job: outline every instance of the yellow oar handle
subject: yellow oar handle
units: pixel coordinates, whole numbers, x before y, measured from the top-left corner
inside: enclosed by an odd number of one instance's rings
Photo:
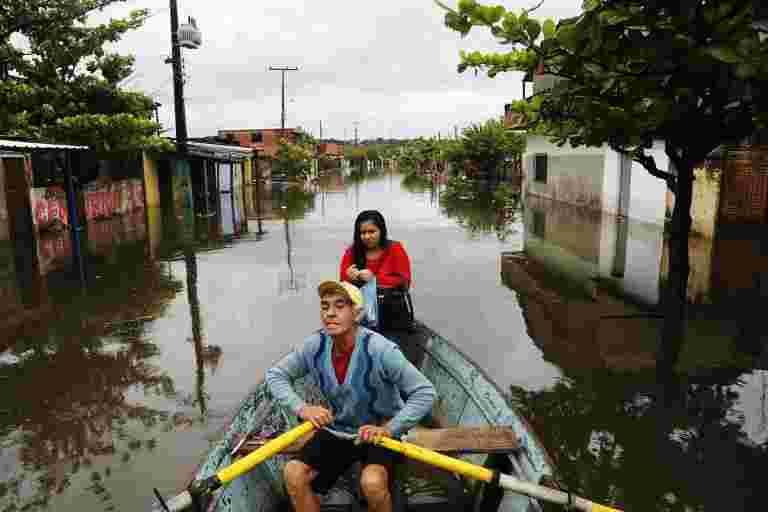
[[[437,467],[475,479],[487,482],[491,482],[494,476],[494,472],[487,468],[466,462],[460,459],[455,458],[409,443],[401,442],[390,438],[380,437],[374,441],[375,444],[396,452],[400,453],[412,459],[418,460]]]
[[[247,472],[260,463],[281,451],[311,431],[315,428],[310,422],[306,422],[268,442],[250,454],[207,478],[193,482],[187,490],[164,502],[158,491],[154,490],[164,509],[173,512],[180,512],[192,506],[201,507],[201,498],[210,495],[219,488]]]
[[[289,431],[268,442],[251,453],[227,467],[217,472],[216,475],[222,485],[227,483],[247,472],[260,463],[265,460],[280,452],[314,429],[314,425],[310,422],[305,422]]]
[[[485,482],[497,484],[506,489],[547,501],[564,505],[571,503],[584,512],[622,512],[616,509],[597,504],[583,498],[569,494],[565,492],[518,479],[509,475],[499,474],[489,469],[412,444],[385,437],[379,437],[372,442],[377,445],[419,461],[471,478]]]

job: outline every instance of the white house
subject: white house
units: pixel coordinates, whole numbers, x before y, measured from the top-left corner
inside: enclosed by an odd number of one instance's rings
[[[526,148],[523,158],[523,193],[577,206],[581,206],[605,213],[644,222],[663,225],[665,220],[667,191],[666,182],[652,175],[640,164],[604,145],[598,148],[574,147],[567,145],[560,147],[550,142],[548,138],[540,135],[528,135]],[[657,142],[648,153],[652,155],[661,170],[668,171],[670,163],[665,151],[663,142]]]

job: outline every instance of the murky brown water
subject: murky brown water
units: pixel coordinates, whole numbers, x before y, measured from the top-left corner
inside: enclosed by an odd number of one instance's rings
[[[653,409],[640,407],[653,383],[653,319],[584,330],[581,319],[615,315],[615,311],[647,311],[657,300],[664,245],[656,227],[638,226],[622,231],[602,221],[577,218],[538,204],[504,216],[474,206],[440,205],[440,187],[403,182],[399,175],[385,175],[363,181],[329,178],[310,193],[273,191],[263,203],[265,235],[258,235],[252,200],[244,201],[251,217],[247,234],[240,232],[241,198],[223,198],[222,214],[197,223],[196,243],[182,244],[174,223],[157,211],[92,226],[85,241],[84,264],[77,267],[67,236],[41,242],[38,272],[29,263],[33,250],[6,245],[0,251],[1,322],[0,327],[0,511],[48,506],[55,510],[146,510],[154,486],[168,492],[181,488],[225,423],[228,415],[275,360],[319,326],[315,283],[337,275],[339,258],[351,239],[353,218],[360,209],[380,209],[386,217],[391,236],[405,243],[414,267],[414,300],[418,318],[459,345],[503,387],[516,386],[519,401],[563,465],[563,480],[598,497],[605,490],[594,482],[616,481],[617,499],[635,511],[648,478],[636,485],[628,475],[647,473],[650,465],[668,459],[618,457],[616,464],[585,454],[589,447],[618,446],[641,453],[653,445],[686,468],[700,455],[670,441],[655,445]],[[683,359],[692,370],[731,369],[715,383],[691,384],[701,396],[712,395],[722,416],[700,418],[683,407],[669,432],[696,426],[698,434],[727,440],[712,449],[734,453],[731,468],[760,462],[766,439],[766,372],[750,370],[758,363],[723,343],[733,322],[715,318],[721,337]],[[544,270],[525,272],[501,265],[501,254],[520,252]],[[708,474],[694,472],[678,478],[687,492],[708,485]],[[594,294],[610,298],[609,312],[589,310]],[[681,489],[667,490],[661,478],[651,494],[662,501]],[[632,403],[640,420],[630,429],[621,418]],[[623,331],[646,334],[617,341]],[[620,274],[624,277],[594,281],[601,275]],[[602,239],[615,240],[607,249]]]

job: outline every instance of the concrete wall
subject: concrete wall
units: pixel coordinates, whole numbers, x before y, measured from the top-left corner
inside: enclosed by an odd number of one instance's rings
[[[535,196],[526,196],[523,220],[524,224],[524,245],[526,253],[547,264],[553,275],[568,281],[572,287],[578,282],[577,288],[588,295],[596,292],[595,278],[610,282],[613,289],[636,302],[646,305],[656,305],[659,299],[659,288],[663,243],[663,227],[655,224],[623,219],[584,208],[539,198]]]
[[[243,161],[243,179],[244,185],[252,185],[253,173],[252,159],[248,159]]]
[[[615,283],[622,293],[638,302],[648,305],[656,305],[659,300],[659,284],[663,244],[663,225],[642,222],[631,219],[622,219],[610,214],[603,214],[601,222],[599,276]]]
[[[144,152],[143,159],[144,179],[145,205],[147,208],[160,206],[160,195],[158,171],[157,162],[149,157]]]
[[[561,147],[551,143],[547,137],[529,134],[523,161],[524,187],[525,193],[592,209],[615,215],[619,213],[622,156],[606,146],[595,148],[580,147],[575,148],[567,144]],[[624,182],[629,186],[627,215],[634,220],[664,225],[667,187],[665,182],[652,176],[640,163],[629,162],[629,179]],[[536,154],[548,154],[548,169],[547,184],[534,181],[534,158]],[[669,160],[664,151],[664,143],[657,143],[648,153],[653,156],[659,168],[666,171],[669,167]]]
[[[572,147],[568,145],[560,147],[549,142],[548,138],[532,135],[527,138],[527,146],[523,161],[524,185],[527,193],[554,200],[599,210],[602,202],[601,197],[603,191],[605,150],[601,148]],[[535,182],[534,165],[535,154],[546,154],[548,158],[546,183]]]
[[[9,216],[8,214],[6,194],[5,177],[5,169],[2,157],[0,157],[0,241],[10,240]]]
[[[720,204],[721,182],[721,173],[715,170],[711,170],[704,168],[698,168],[694,170],[694,176],[693,195],[691,209],[692,223],[691,230],[696,234],[708,238],[714,238]]]
[[[629,217],[636,220],[663,225],[665,217],[667,187],[664,181],[653,176],[639,163],[631,162],[630,178]],[[620,187],[620,174],[621,156],[606,146],[605,151],[605,168],[602,192],[603,201],[602,208],[605,212],[614,215],[618,214]],[[669,159],[665,153],[663,143],[658,143],[646,152],[654,157],[657,167],[666,171],[669,167]]]

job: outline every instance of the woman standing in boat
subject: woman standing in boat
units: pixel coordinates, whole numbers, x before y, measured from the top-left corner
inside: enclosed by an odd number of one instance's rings
[[[389,240],[386,224],[382,214],[375,210],[365,210],[357,216],[354,227],[353,243],[345,252],[340,265],[340,280],[349,282],[359,287],[363,287],[374,279],[378,297],[378,324],[379,330],[388,330],[408,328],[413,319],[408,292],[412,280],[410,259],[401,242]]]

